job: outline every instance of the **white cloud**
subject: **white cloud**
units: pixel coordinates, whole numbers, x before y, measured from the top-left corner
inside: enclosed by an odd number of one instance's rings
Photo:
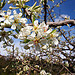
[[[56,17],[55,22],[58,22],[64,20],[65,17],[70,18],[70,16],[68,15],[63,14],[61,15],[57,18]]]
[[[59,16],[59,18],[63,18],[68,17],[70,16],[68,15],[63,14]]]

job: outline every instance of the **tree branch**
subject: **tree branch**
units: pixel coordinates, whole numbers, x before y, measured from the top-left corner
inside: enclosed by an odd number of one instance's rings
[[[47,22],[47,24],[51,27],[63,26],[68,24],[72,24],[72,26],[75,26],[75,20],[63,20],[65,21],[55,22]]]
[[[54,20],[50,12],[49,11],[48,7],[47,10],[48,8],[48,12],[50,16],[50,17],[54,23]]]
[[[72,26],[75,26],[75,20],[63,20],[65,21],[55,22],[49,22],[45,23],[47,24],[51,27],[64,26],[68,24],[72,24]],[[28,23],[29,26],[33,26],[31,22],[29,25]]]
[[[74,47],[75,47],[75,44],[71,43],[71,41],[69,41],[69,40],[61,30],[59,28],[59,30],[64,37],[68,42],[68,43]]]
[[[29,17],[31,21],[32,23],[33,21],[32,13],[31,15],[30,12],[26,9],[24,7],[25,12]]]
[[[47,5],[45,4],[47,4],[46,0],[44,0],[44,13],[45,11],[44,16],[45,25],[46,23],[47,12],[46,9]]]

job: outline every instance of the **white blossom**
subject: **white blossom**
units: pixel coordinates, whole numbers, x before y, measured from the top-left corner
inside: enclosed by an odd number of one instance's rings
[[[11,24],[13,16],[11,16],[11,10],[7,10],[7,13],[6,14],[2,11],[0,14],[2,17],[0,17],[0,21],[3,21],[5,23],[2,25],[7,25],[5,24],[10,25]]]
[[[16,29],[16,25],[13,25],[12,24],[11,29],[15,30]]]
[[[54,45],[58,45],[58,41],[55,37],[53,40]]]
[[[38,26],[38,20],[35,20],[34,23],[35,26]]]
[[[9,20],[5,20],[4,23],[10,25],[11,24]]]
[[[19,21],[24,24],[28,21],[27,20],[26,18],[21,18]]]
[[[45,71],[46,70],[41,70],[40,75],[47,75]]]
[[[45,45],[41,48],[45,50],[47,49],[47,46]]]
[[[69,66],[69,64],[67,60],[65,63],[65,64],[68,68]]]

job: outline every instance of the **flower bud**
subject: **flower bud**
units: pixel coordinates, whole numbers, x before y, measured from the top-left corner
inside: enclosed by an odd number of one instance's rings
[[[11,7],[10,5],[9,9],[13,9],[12,5]]]
[[[12,3],[10,2],[12,1],[8,1],[8,4]]]
[[[19,7],[19,5],[20,4],[16,3],[16,6]]]

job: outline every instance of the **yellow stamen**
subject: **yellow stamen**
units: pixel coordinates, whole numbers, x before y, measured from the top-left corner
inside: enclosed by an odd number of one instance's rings
[[[6,15],[4,16],[6,20],[9,16],[7,15]]]
[[[35,26],[34,25],[34,30],[37,30],[39,28]]]

